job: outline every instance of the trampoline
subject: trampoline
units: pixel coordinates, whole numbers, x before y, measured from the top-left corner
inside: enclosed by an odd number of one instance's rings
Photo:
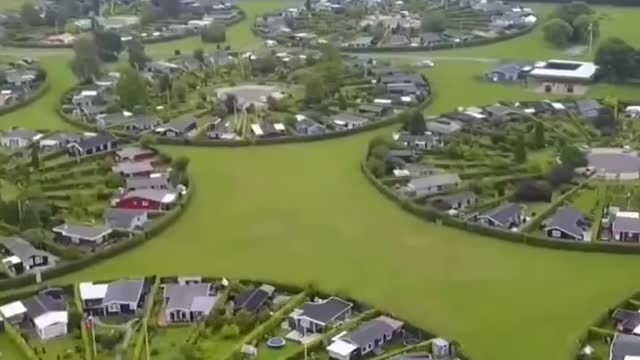
[[[281,337],[272,337],[267,341],[267,345],[269,348],[278,349],[284,347],[286,343],[285,339]]]

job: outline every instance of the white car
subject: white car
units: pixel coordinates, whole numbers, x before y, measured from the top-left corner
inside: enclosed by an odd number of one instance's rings
[[[434,67],[434,63],[432,61],[428,60],[422,60],[415,64],[419,67],[427,67],[429,68]]]

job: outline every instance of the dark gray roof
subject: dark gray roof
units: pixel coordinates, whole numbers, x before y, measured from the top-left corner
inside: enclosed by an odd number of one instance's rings
[[[132,222],[137,216],[143,215],[147,212],[143,210],[128,209],[108,208],[105,209],[104,218],[105,223],[109,228],[116,229],[121,229],[130,230]]]
[[[347,43],[350,45],[353,46],[369,46],[373,43],[374,38],[370,36],[363,36],[355,39]]]
[[[624,217],[616,217],[613,222],[613,227],[615,231],[635,233],[640,233],[640,218]]]
[[[131,119],[131,120],[127,125],[127,126],[132,127],[141,127],[139,128],[153,127],[162,123],[161,119],[155,116],[138,116]]]
[[[359,347],[364,347],[369,344],[372,344],[377,339],[384,339],[385,334],[389,334],[397,330],[402,327],[403,323],[385,316],[381,316],[375,319],[370,320],[360,325],[344,338]]]
[[[362,104],[357,108],[361,111],[379,113],[381,113],[387,109],[387,107],[379,105],[373,104]]]
[[[114,136],[109,133],[100,133],[92,137],[84,138],[79,141],[72,143],[77,145],[77,146],[84,151],[100,146],[110,143],[114,142],[117,140]]]
[[[425,32],[420,34],[420,40],[426,43],[434,42],[438,42],[443,41],[442,35],[441,33],[433,32]]]
[[[577,100],[576,103],[578,110],[583,113],[595,110],[598,110],[603,107],[598,101],[591,99],[586,99],[582,100]]]
[[[141,177],[132,177],[126,179],[126,188],[131,190],[140,189],[167,187],[170,185],[168,176],[163,174],[159,176]]]
[[[31,141],[38,135],[39,135],[38,132],[28,129],[13,129],[15,130],[10,130],[3,133],[2,132],[2,137],[8,137],[24,139],[24,140]]]
[[[234,300],[234,306],[236,310],[242,309],[248,311],[256,311],[266,303],[270,295],[268,292],[261,288],[253,288],[244,291],[237,296]]]
[[[127,161],[123,162],[120,162],[113,166],[112,169],[113,172],[119,174],[124,174],[128,175],[141,173],[148,172],[152,172],[155,168],[148,162],[132,162]]]
[[[216,298],[210,294],[210,283],[198,283],[196,284],[169,284],[165,285],[164,296],[167,301],[166,309],[170,311],[174,309],[179,309],[187,311],[202,311],[208,313],[214,306]]]
[[[192,118],[185,118],[183,119],[177,119],[167,123],[159,125],[158,128],[171,129],[176,130],[176,131],[181,133],[191,126],[196,123],[196,120]]]
[[[380,77],[380,83],[384,85],[391,84],[400,84],[398,83],[412,84],[418,86],[425,86],[426,82],[422,76],[418,74],[412,74],[398,73],[400,74],[384,75]]]
[[[88,240],[93,240],[99,237],[104,236],[110,233],[111,229],[100,226],[80,224],[62,224],[52,229],[52,231],[60,233],[66,236],[72,236]]]
[[[554,215],[548,220],[545,230],[549,230],[555,228],[559,229],[567,233],[578,237],[589,228],[585,220],[585,216],[580,211],[573,207],[569,206],[565,207],[562,207],[556,211]]]
[[[515,63],[505,63],[499,65],[490,71],[491,72],[496,72],[504,74],[511,77],[515,77],[516,76],[522,71],[523,65]]]
[[[485,110],[494,116],[500,117],[513,114],[517,114],[518,112],[514,109],[503,105],[498,104],[485,107]]]
[[[116,151],[116,155],[117,155],[122,158],[133,158],[140,155],[152,154],[155,152],[152,150],[143,148],[135,146],[128,146],[123,148]]]
[[[18,257],[21,261],[26,262],[31,256],[53,257],[52,255],[45,251],[37,249],[31,245],[28,241],[18,237],[12,237],[0,241],[1,244],[14,255]]]
[[[457,184],[461,182],[459,175],[454,173],[443,173],[412,179],[408,184],[413,187],[416,191],[420,191],[421,189],[428,188],[436,186],[444,186]]]
[[[395,34],[390,36],[388,41],[388,45],[394,46],[395,45],[406,45],[410,43],[409,38],[405,35],[399,34]]]
[[[507,225],[514,216],[522,212],[527,207],[521,204],[515,203],[505,203],[489,211],[482,215],[482,216],[490,218],[499,223],[505,225]]]
[[[625,360],[625,356],[640,356],[640,336],[621,334],[622,333],[617,333],[611,345],[610,354],[610,360]]]
[[[144,280],[121,280],[115,281],[109,284],[103,301],[103,305],[106,305],[110,303],[137,303],[141,296],[144,285]]]
[[[55,299],[52,297],[42,294],[40,294],[21,301],[24,306],[27,310],[28,315],[33,319],[48,312],[57,311],[66,311],[67,309],[66,303],[64,299]]]
[[[367,118],[353,114],[349,113],[341,113],[331,117],[333,121],[341,121],[349,123],[365,122],[369,121]]]
[[[352,308],[353,304],[351,303],[336,297],[331,297],[323,302],[307,302],[301,306],[302,312],[297,315],[301,317],[304,316],[318,323],[327,324],[336,318]]]
[[[474,201],[477,199],[477,195],[471,191],[464,191],[458,193],[447,195],[436,196],[431,199],[433,201],[438,201],[446,203],[453,206],[460,202],[466,203],[468,201]]]

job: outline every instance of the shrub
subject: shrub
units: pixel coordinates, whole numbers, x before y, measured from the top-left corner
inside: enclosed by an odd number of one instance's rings
[[[234,324],[226,324],[222,327],[221,332],[221,336],[226,339],[230,339],[238,337],[240,334],[240,329],[238,325]]]
[[[548,183],[541,181],[529,180],[525,180],[519,184],[515,192],[514,197],[516,201],[531,202],[539,201],[550,202],[552,197],[552,192],[550,187]]]

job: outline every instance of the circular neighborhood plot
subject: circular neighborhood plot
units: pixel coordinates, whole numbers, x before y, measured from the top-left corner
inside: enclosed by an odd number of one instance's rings
[[[127,278],[95,279],[54,288],[48,287],[35,292],[31,290],[13,294],[10,301],[0,302],[0,322],[5,330],[24,333],[19,343],[24,352],[35,353],[46,345],[48,357],[61,358],[74,348],[78,353],[93,352],[97,358],[112,358],[114,347],[126,344],[146,344],[146,351],[172,358],[182,358],[187,351],[195,351],[201,359],[278,358],[284,352],[293,359],[355,359],[364,356],[393,360],[410,359],[469,359],[458,342],[436,337],[428,331],[396,316],[354,299],[283,284],[274,286],[268,283],[193,275],[187,276],[152,276]],[[87,327],[99,334],[93,342],[83,342],[78,334]],[[169,339],[191,339],[183,346],[169,345]],[[112,304],[115,297],[137,304]],[[48,304],[37,312],[30,311],[34,304]],[[51,340],[66,346],[48,346]],[[111,336],[108,341],[103,340],[107,333]],[[75,315],[80,321],[69,321]],[[197,330],[201,335],[192,337]]]
[[[637,151],[623,148],[595,148],[590,150],[587,156],[589,166],[593,168],[597,176],[607,179],[616,179],[627,180],[638,179],[640,176],[640,158]]]
[[[268,106],[268,98],[271,97],[276,100],[280,100],[286,96],[287,94],[281,90],[277,86],[250,84],[242,85],[230,87],[221,87],[216,90],[219,99],[224,101],[228,96],[234,96],[239,107],[243,109],[252,106],[256,108],[260,108]]]

